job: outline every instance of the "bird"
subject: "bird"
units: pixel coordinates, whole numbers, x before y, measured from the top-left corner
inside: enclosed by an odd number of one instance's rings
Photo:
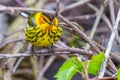
[[[44,47],[53,45],[55,42],[59,40],[62,34],[62,29],[59,25],[59,21],[57,17],[52,15],[40,12],[36,12],[32,13],[25,17],[29,18],[28,19],[27,23],[29,24],[24,28],[24,32],[26,37],[26,40],[32,44],[33,46]]]

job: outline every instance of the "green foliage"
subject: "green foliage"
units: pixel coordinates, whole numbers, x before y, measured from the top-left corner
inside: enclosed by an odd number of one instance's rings
[[[64,63],[60,68],[57,73],[54,77],[58,79],[56,80],[71,80],[71,79],[73,76],[73,74],[74,76],[76,72],[81,71],[82,72],[83,71],[83,67],[81,63],[77,60],[77,57],[74,57],[70,58],[65,62]]]
[[[82,37],[79,37],[75,35],[73,35],[73,39],[70,43],[69,45],[73,47],[79,47],[82,46],[80,47],[85,46],[86,42]]]
[[[119,67],[117,74],[117,76],[118,80],[120,80],[120,69]]]
[[[100,68],[101,62],[102,64],[103,59],[105,59],[105,57],[104,53],[99,53],[99,54],[92,56],[91,60],[89,61],[87,61],[83,62],[79,61],[77,57],[74,57],[70,58],[66,61],[64,63],[59,69],[55,76],[54,77],[58,80],[71,80],[72,77],[78,72],[82,74],[84,74],[84,71],[85,67],[83,66],[89,66],[87,67],[88,73],[92,74],[97,75],[97,72]]]
[[[78,47],[78,45],[73,41],[71,41],[69,45],[73,47]]]
[[[97,75],[97,72],[100,68],[101,64],[103,60],[104,58],[105,60],[105,56],[104,53],[99,53],[101,54],[98,54],[94,56],[92,56],[92,58],[88,64],[88,73],[90,73],[96,75]]]

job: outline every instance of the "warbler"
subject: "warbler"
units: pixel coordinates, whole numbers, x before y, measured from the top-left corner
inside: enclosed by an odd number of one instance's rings
[[[52,15],[45,14],[40,12],[36,12],[29,14],[27,18],[28,18],[28,24],[24,29],[25,37],[26,35],[26,40],[32,44],[34,46],[39,46],[44,47],[49,46],[53,44],[57,41],[58,41],[60,37],[62,34],[62,29],[63,28],[59,27],[58,22],[59,24],[58,18]]]

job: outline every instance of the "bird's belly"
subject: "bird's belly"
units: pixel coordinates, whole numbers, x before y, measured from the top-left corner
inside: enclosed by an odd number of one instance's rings
[[[35,40],[38,40],[34,43],[33,44],[33,45],[38,46],[42,46],[43,47],[52,45],[54,43],[53,39],[47,36],[43,36],[45,37],[40,38],[42,37],[36,37],[37,39]]]
[[[38,30],[37,28],[37,30],[30,28],[29,29],[25,29],[25,33],[27,41],[31,43],[32,45],[37,46],[46,47],[44,46],[49,46],[55,43],[60,37],[62,32],[60,28],[59,28],[53,32],[51,31],[44,31],[40,29]],[[33,32],[33,30],[34,30],[34,31]]]
[[[59,38],[60,37],[54,36],[50,36],[47,34],[42,37],[39,37],[39,36],[32,40],[33,39],[29,39],[27,36],[26,38],[32,45],[37,46],[46,47],[44,46],[49,46],[55,43]]]

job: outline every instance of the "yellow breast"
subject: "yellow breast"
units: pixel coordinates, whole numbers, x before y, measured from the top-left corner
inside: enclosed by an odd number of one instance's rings
[[[38,27],[33,27],[35,28],[31,27],[29,28],[25,28],[24,30],[26,37],[26,38],[32,45],[37,46],[49,46],[55,43],[60,37],[62,33],[62,29],[59,27],[56,28],[51,30],[47,29],[48,30],[43,30]]]

